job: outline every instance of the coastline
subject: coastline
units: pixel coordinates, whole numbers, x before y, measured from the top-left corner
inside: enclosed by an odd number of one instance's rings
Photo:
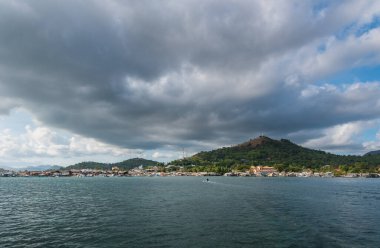
[[[140,177],[186,177],[190,176],[195,177],[287,177],[310,178],[308,177],[321,178],[380,178],[380,173],[348,173],[343,175],[341,174],[337,175],[332,172],[313,172],[309,171],[299,172],[278,172],[264,173],[258,172],[254,173],[244,172],[231,172],[220,174],[213,172],[180,172],[176,171],[170,172],[163,172],[139,170],[139,171],[134,170],[126,171],[110,171],[87,169],[81,169],[83,170],[55,171],[5,171],[0,173],[0,177],[79,177]]]

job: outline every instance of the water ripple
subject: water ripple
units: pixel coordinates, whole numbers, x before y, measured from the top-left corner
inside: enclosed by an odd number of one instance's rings
[[[380,198],[380,180],[351,179],[275,178],[213,178],[213,183],[202,183],[202,178],[189,177],[169,178],[0,178],[0,247],[377,247],[380,240],[380,213],[378,202]]]

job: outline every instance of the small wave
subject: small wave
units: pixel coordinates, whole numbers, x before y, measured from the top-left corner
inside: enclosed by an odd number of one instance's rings
[[[209,180],[208,181],[206,180],[202,180],[203,183],[213,183],[213,184],[217,183],[217,182]]]

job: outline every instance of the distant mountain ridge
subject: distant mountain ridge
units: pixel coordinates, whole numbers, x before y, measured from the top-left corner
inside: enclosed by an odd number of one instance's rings
[[[380,155],[380,150],[374,150],[376,151],[371,151],[365,154],[364,156],[373,155]]]

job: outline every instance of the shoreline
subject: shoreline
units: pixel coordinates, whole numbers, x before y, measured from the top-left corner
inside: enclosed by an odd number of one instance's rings
[[[123,177],[204,177],[239,177],[276,178],[282,178],[286,177],[293,178],[346,178],[350,179],[357,178],[380,178],[380,174],[374,173],[359,173],[337,176],[332,175],[334,174],[323,174],[319,173],[315,175],[313,174],[306,175],[302,173],[280,174],[265,175],[247,174],[246,173],[240,174],[235,174],[227,173],[223,175],[212,174],[208,173],[176,173],[160,173],[138,174],[112,174],[100,173],[102,174],[90,173],[69,174],[53,172],[55,173],[48,172],[39,172],[27,173],[23,172],[19,173],[18,172],[10,173],[0,173],[0,177],[9,178],[63,178],[92,178]]]

